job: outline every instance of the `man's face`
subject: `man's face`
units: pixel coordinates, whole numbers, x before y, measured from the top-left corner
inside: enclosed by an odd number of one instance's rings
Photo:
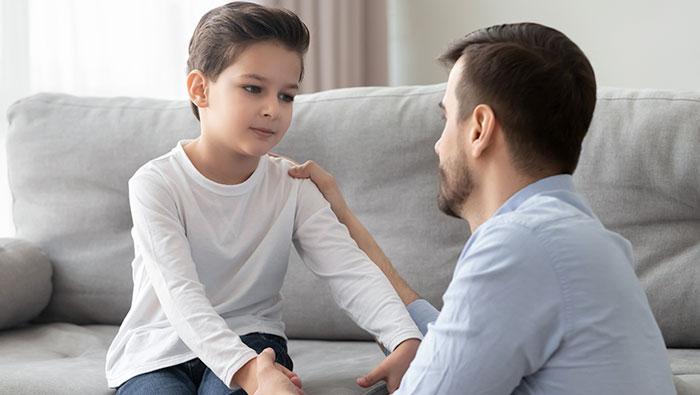
[[[474,187],[472,175],[468,165],[467,150],[468,141],[467,134],[467,127],[472,117],[460,121],[459,112],[459,103],[457,99],[456,90],[461,79],[465,59],[461,57],[451,70],[448,79],[445,94],[440,104],[445,120],[445,126],[441,136],[435,145],[435,151],[438,155],[440,176],[439,181],[438,205],[441,211],[450,216],[461,218],[462,207],[469,197]]]

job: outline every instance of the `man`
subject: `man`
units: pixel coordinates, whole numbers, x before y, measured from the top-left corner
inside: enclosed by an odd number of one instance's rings
[[[440,162],[439,206],[444,213],[467,220],[472,233],[460,256],[451,282],[444,295],[444,310],[438,312],[407,285],[345,203],[332,177],[311,161],[289,172],[295,177],[312,177],[359,245],[386,274],[426,336],[401,383],[387,382],[388,390],[403,394],[675,394],[663,339],[633,269],[631,244],[619,235],[606,230],[574,188],[571,175],[578,163],[582,142],[591,121],[596,99],[596,85],[593,69],[582,51],[562,33],[538,24],[526,23],[494,26],[471,33],[451,47],[440,59],[452,66],[440,106],[445,116],[445,128],[435,147]],[[357,383],[366,387],[391,375],[384,362]]]

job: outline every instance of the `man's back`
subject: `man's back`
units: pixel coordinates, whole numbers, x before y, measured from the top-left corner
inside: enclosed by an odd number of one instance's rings
[[[401,385],[401,393],[557,394],[674,394],[672,378],[661,333],[653,317],[645,295],[633,271],[631,247],[628,241],[616,234],[606,230],[575,191],[570,176],[561,175],[541,180],[516,193],[486,222],[476,230],[465,247],[455,271],[454,277],[444,297],[445,305],[436,322],[428,327],[428,333]]]

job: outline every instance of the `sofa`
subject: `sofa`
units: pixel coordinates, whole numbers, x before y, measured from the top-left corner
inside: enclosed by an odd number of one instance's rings
[[[110,394],[103,371],[106,351],[130,305],[132,286],[130,261],[134,258],[126,181],[144,163],[170,150],[180,139],[197,137],[199,128],[187,102],[126,97],[100,98],[41,93],[18,101],[8,111],[7,161],[16,237],[0,239],[0,394]],[[601,87],[594,117],[575,176],[576,185],[605,225],[629,239],[634,247],[636,272],[647,293],[654,314],[664,336],[678,394],[700,394],[700,112],[700,93],[628,90]],[[445,90],[444,84],[420,86],[350,88],[296,96],[292,125],[275,152],[298,161],[314,159],[335,175],[349,203],[409,283],[439,309],[462,246],[470,236],[466,223],[441,214],[437,207],[437,159],[432,147],[443,129],[437,105]],[[365,391],[355,384],[355,378],[372,369],[384,356],[372,337],[358,327],[335,305],[326,285],[308,271],[293,251],[282,293],[290,353],[308,394],[386,393],[382,384]]]

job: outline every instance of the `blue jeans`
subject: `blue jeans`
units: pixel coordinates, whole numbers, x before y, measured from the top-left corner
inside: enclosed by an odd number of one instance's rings
[[[233,391],[220,379],[199,359],[195,359],[173,366],[146,373],[133,377],[117,388],[117,395],[147,394],[171,394],[176,395],[183,394],[230,395],[243,395],[247,393],[242,389]],[[290,370],[293,370],[293,363],[287,352],[287,345],[285,339],[275,335],[260,333],[253,333],[241,336],[242,342],[258,353],[269,347],[275,351],[276,361]]]

